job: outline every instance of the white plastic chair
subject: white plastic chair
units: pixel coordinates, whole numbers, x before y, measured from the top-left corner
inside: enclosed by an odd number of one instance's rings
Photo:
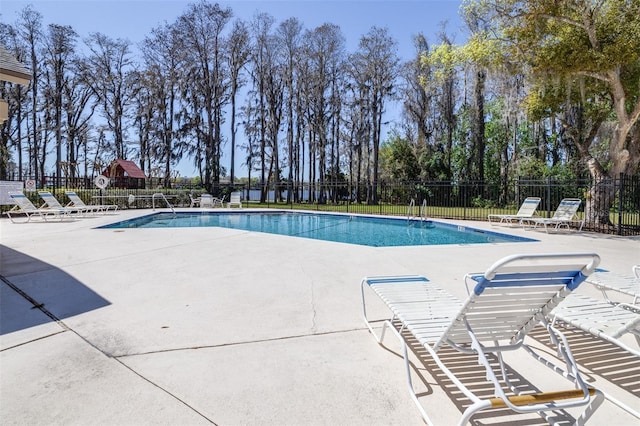
[[[199,207],[200,207],[201,199],[201,197],[195,197],[191,194],[188,194],[190,201],[190,208]]]
[[[230,194],[230,198],[228,204],[227,202],[227,207],[230,208],[233,206],[238,206],[236,207],[242,208],[241,196],[241,192],[234,192]]]
[[[200,199],[200,207],[204,208],[207,207],[213,208],[214,206],[213,199],[212,195],[208,194],[204,193],[206,194],[201,194]]]
[[[222,207],[224,206],[224,201],[226,197],[227,196],[224,196],[221,198],[214,197],[213,200],[213,207],[219,206]]]

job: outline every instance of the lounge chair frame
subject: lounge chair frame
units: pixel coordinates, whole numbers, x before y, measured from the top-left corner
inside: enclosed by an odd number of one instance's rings
[[[577,213],[582,201],[577,198],[566,198],[561,201],[556,210],[551,218],[525,218],[520,221],[524,227],[527,223],[534,229],[538,227],[538,225],[543,225],[546,232],[549,232],[549,227],[556,231],[563,227],[569,230],[571,229],[571,225],[579,226],[579,231],[581,231],[584,225],[584,220],[580,220],[577,215]]]
[[[22,223],[30,222],[33,217],[38,217],[46,221],[50,218],[54,218],[61,221],[70,217],[70,210],[50,208],[43,209],[35,207],[31,201],[21,192],[9,192],[8,194],[16,204],[8,211],[6,213],[12,223],[21,223],[21,222],[15,220],[16,215],[24,215],[28,219]]]
[[[67,212],[69,214],[75,214],[79,216],[83,216],[87,213],[91,212],[92,209],[87,207],[65,207],[57,200],[53,194],[47,191],[41,191],[38,193],[43,202],[43,203],[39,208],[43,210],[50,209]]]
[[[612,304],[606,301],[579,294],[571,294],[552,312],[553,324],[560,321],[580,329],[604,340],[614,344],[633,355],[640,357],[640,307],[634,305],[623,303]],[[633,348],[619,338],[626,334],[630,334],[635,338],[638,348]]]
[[[586,281],[601,290],[604,300],[594,298],[584,295],[573,294],[566,298],[554,311],[554,323],[559,320],[616,345],[634,355],[640,357],[640,306],[638,302],[640,295],[640,268],[636,265],[632,267],[633,276],[630,276],[598,270],[588,277]],[[620,338],[627,334],[633,335],[637,344],[637,348],[631,347]],[[621,301],[619,297],[612,297],[610,293],[615,293],[619,296],[632,298],[631,303]]]
[[[421,275],[365,277],[361,282],[362,309],[366,325],[378,343],[382,344],[386,329],[390,329],[401,342],[407,382],[411,396],[427,424],[433,424],[419,400],[413,386],[406,342],[402,333],[409,332],[427,350],[438,366],[472,403],[463,413],[459,425],[468,422],[474,414],[482,410],[507,407],[519,413],[535,412],[546,418],[553,417],[552,411],[581,406],[586,407],[575,423],[583,424],[604,400],[603,393],[586,385],[580,374],[566,338],[547,318],[551,310],[585,279],[599,263],[599,255],[592,253],[513,255],[496,262],[482,275],[467,274],[465,282],[475,285],[465,304]],[[519,350],[520,349],[574,384],[570,390],[525,394],[508,378],[501,352]],[[439,356],[439,352],[445,345],[461,352],[475,354],[480,364],[485,368],[487,380],[493,384],[495,398],[481,399],[459,379]],[[565,365],[561,367],[543,357],[524,342],[527,333],[540,323],[543,324]],[[365,289],[370,288],[384,302],[393,315],[384,322],[378,336],[367,313]],[[495,355],[500,363],[497,375],[487,357],[488,353]],[[502,378],[512,395],[508,395],[497,376]]]
[[[616,304],[619,302],[609,296],[609,292],[616,293],[620,295],[632,296],[632,300],[631,304],[638,305],[640,300],[640,265],[634,265],[632,268],[632,275],[624,275],[613,272],[599,271],[594,272],[586,281],[595,286],[601,291],[606,301],[612,304]]]
[[[518,211],[515,215],[505,214],[488,214],[488,220],[490,224],[521,224],[524,219],[532,218],[536,213],[538,207],[541,201],[541,197],[527,197],[523,202]]]
[[[118,210],[118,204],[86,204],[75,191],[65,191],[66,194],[70,201],[65,207],[72,208],[82,208],[86,209],[90,212],[97,213],[105,213],[111,210],[116,211]]]

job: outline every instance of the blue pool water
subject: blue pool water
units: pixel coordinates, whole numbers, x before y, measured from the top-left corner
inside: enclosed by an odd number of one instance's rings
[[[221,227],[291,236],[378,247],[424,245],[463,244],[471,244],[536,241],[536,240],[431,221],[330,214],[319,214],[318,213],[288,212],[204,212],[179,212],[175,215],[168,213],[157,213],[100,227],[110,229],[135,228],[202,227]]]

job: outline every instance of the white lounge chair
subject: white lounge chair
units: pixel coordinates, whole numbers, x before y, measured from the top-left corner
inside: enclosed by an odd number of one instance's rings
[[[611,298],[609,293],[617,293],[621,295],[631,296],[632,299],[631,304],[640,306],[640,265],[634,265],[632,268],[632,275],[619,274],[614,272],[603,271],[597,270],[586,280],[601,290],[606,301],[612,304],[618,304],[618,298]]]
[[[527,222],[535,228],[539,225],[543,225],[546,231],[548,232],[548,226],[552,226],[554,230],[558,230],[561,227],[566,227],[568,230],[572,224],[579,224],[579,230],[581,230],[585,222],[578,219],[577,212],[581,204],[581,200],[574,198],[566,198],[561,201],[554,214],[551,218],[534,218],[522,219],[523,226]]]
[[[60,220],[62,220],[69,217],[71,212],[65,209],[45,208],[46,209],[38,208],[21,192],[9,192],[8,194],[16,205],[6,212],[6,213],[12,222],[18,223],[15,219],[16,215],[25,216],[27,219],[25,223],[30,221],[32,217],[39,217],[46,221],[50,218],[54,218]]]
[[[606,301],[579,294],[570,294],[552,313],[554,323],[558,320],[571,325],[618,346],[636,356],[640,357],[640,307],[624,303],[612,304]],[[631,347],[620,338],[627,334],[634,335],[638,348]]]
[[[421,276],[364,277],[361,284],[363,312],[366,325],[380,344],[386,329],[390,329],[401,341],[409,390],[425,421],[432,424],[413,387],[406,343],[402,333],[410,333],[428,352],[440,368],[471,403],[461,416],[460,425],[468,422],[473,415],[482,410],[507,407],[516,412],[535,412],[546,418],[553,417],[553,411],[580,406],[586,407],[576,422],[583,423],[601,403],[604,397],[600,391],[586,385],[572,356],[565,337],[549,323],[547,315],[597,267],[599,256],[593,253],[571,253],[567,254],[538,254],[509,256],[492,265],[483,275],[466,275],[465,282],[475,285],[464,303]],[[527,393],[509,378],[501,353],[521,349],[569,380],[573,384],[569,390]],[[495,397],[481,398],[447,367],[449,363],[457,364],[454,356],[439,357],[446,347],[477,356],[478,363],[484,367],[487,381],[492,385]],[[527,333],[540,324],[544,324],[564,363],[566,370],[548,360],[524,343]],[[365,291],[368,287],[375,292],[391,311],[392,317],[384,322],[380,335],[376,334],[367,313]],[[499,369],[491,365],[488,355],[498,360]],[[511,391],[503,389],[502,380]],[[484,388],[485,383],[480,384],[474,384]]]
[[[240,208],[242,208],[241,196],[241,192],[231,192],[229,202],[227,203],[227,207],[230,208],[233,206],[237,206]]]
[[[115,211],[118,209],[118,205],[114,204],[102,205],[89,205],[85,204],[83,200],[78,196],[76,192],[72,191],[66,191],[66,194],[70,201],[65,207],[69,207],[82,208],[86,209],[92,212],[106,212],[111,210]]]
[[[39,209],[53,209],[65,211],[69,214],[73,214],[82,215],[91,211],[92,210],[88,208],[74,207],[65,207],[57,200],[53,194],[47,191],[41,191],[38,193],[43,202]]]
[[[511,224],[516,223],[520,224],[523,219],[532,218],[535,214],[538,207],[541,201],[540,197],[528,197],[523,202],[518,211],[515,215],[503,214],[489,214],[488,219],[491,224],[501,224],[506,223]]]
[[[555,320],[559,320],[578,328],[617,345],[635,355],[640,357],[640,306],[637,302],[640,298],[640,267],[636,265],[632,267],[633,275],[625,275],[607,271],[597,270],[585,280],[603,292],[604,300],[600,300],[583,295],[573,294],[560,304],[554,311]],[[631,347],[621,339],[626,333],[635,337],[638,348]],[[630,302],[622,301],[623,297],[628,297]]]

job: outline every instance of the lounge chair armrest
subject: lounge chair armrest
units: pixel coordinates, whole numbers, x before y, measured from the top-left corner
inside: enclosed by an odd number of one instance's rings
[[[585,398],[585,393],[580,389],[573,389],[569,390],[547,392],[532,394],[510,396],[506,399],[514,406],[523,406],[535,404],[543,404],[556,401],[580,398]],[[492,398],[490,401],[493,408],[507,408],[507,403],[501,398]],[[588,394],[593,397],[596,393],[596,388],[588,388]]]
[[[464,279],[465,287],[467,291],[467,295],[470,295],[472,293],[472,289],[478,282],[482,277],[484,273],[478,272],[474,273],[469,273],[465,274]]]

